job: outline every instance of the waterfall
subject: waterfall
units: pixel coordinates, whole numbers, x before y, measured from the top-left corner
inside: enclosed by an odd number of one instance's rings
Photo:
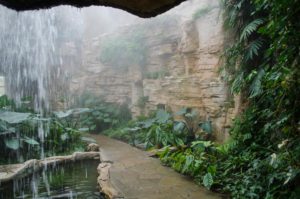
[[[48,94],[50,77],[52,67],[56,67],[60,65],[60,57],[55,55],[56,48],[55,45],[55,41],[57,37],[57,30],[54,24],[55,22],[55,12],[49,10],[42,12],[37,11],[20,13],[3,8],[0,9],[1,17],[0,34],[1,56],[0,61],[4,76],[6,77],[6,84],[8,95],[12,97],[19,104],[23,97],[32,96],[35,110],[36,110],[42,113],[43,109],[49,109],[49,98]]]
[[[6,90],[7,94],[15,100],[20,105],[22,98],[31,96],[34,104],[34,109],[42,114],[45,110],[49,110],[50,104],[51,91],[55,89],[55,80],[64,79],[64,75],[62,70],[63,62],[63,58],[61,54],[61,44],[68,39],[72,38],[81,32],[75,32],[80,29],[80,13],[77,9],[69,7],[59,7],[48,10],[32,11],[28,11],[19,13],[0,6],[0,63],[1,73],[5,76]],[[70,30],[74,31],[72,34]]]
[[[62,53],[62,49],[65,43],[80,40],[82,25],[81,13],[75,8],[65,6],[46,10],[18,12],[0,6],[0,74],[5,77],[5,93],[14,100],[19,107],[22,103],[30,102],[30,105],[41,118],[48,114],[51,108],[51,98],[58,97],[56,92],[60,89],[65,96],[67,91],[63,89],[63,85],[67,83],[67,75],[63,69],[65,62]],[[40,156],[44,158],[43,142],[49,131],[49,121],[39,120],[37,135],[41,143]],[[22,162],[22,157],[18,160]]]

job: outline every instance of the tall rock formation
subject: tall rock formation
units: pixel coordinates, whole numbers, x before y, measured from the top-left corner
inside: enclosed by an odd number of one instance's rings
[[[215,137],[220,141],[226,139],[231,120],[234,114],[234,110],[226,85],[219,72],[222,64],[221,59],[224,43],[223,21],[220,7],[217,0],[211,1],[192,1],[185,4],[180,8],[154,19],[142,21],[125,26],[112,33],[100,35],[96,37],[87,39],[84,43],[83,54],[83,66],[76,69],[72,77],[72,83],[71,90],[77,94],[87,90],[96,95],[103,97],[107,102],[128,103],[134,115],[146,114],[158,107],[167,109],[175,112],[181,108],[188,107],[197,109],[202,120],[211,120]],[[108,40],[115,47],[119,46],[119,50],[124,52],[118,55],[104,55],[112,61],[103,61],[103,51],[109,51]],[[124,61],[122,56],[135,48],[139,50],[134,56]],[[137,42],[137,46],[132,47],[130,41]],[[145,58],[140,62],[136,62],[136,58]],[[124,38],[125,44],[120,44]]]

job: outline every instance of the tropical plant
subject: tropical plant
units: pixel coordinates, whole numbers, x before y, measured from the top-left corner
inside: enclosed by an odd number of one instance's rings
[[[182,120],[178,121],[175,123],[175,127],[176,131],[187,131],[187,142],[189,143],[197,139],[197,135],[196,134],[199,129],[202,129],[204,133],[209,135],[212,134],[212,127],[211,122],[210,120],[206,121],[202,121],[200,120],[200,116],[197,110],[189,108],[182,108],[175,114],[182,117]]]
[[[218,158],[222,158],[222,154],[219,150],[219,146],[214,143],[210,141],[194,141],[190,147],[184,148],[179,148],[175,151],[168,148],[170,147],[166,147],[164,151],[158,153],[159,156],[163,163],[173,168],[177,171],[186,175],[193,176],[198,183],[202,184],[206,187],[210,189],[213,185],[215,186],[218,181],[214,179],[217,173]]]
[[[231,131],[231,140],[221,146],[209,141],[196,141],[190,146],[183,149],[171,150],[167,147],[165,151],[159,154],[162,161],[176,170],[185,174],[193,176],[196,182],[202,184],[208,188],[230,194],[230,198],[293,198],[299,198],[300,166],[299,128],[300,124],[299,118],[300,92],[299,48],[300,44],[299,33],[300,22],[298,18],[299,14],[299,1],[290,0],[286,1],[274,0],[270,1],[260,0],[224,0],[226,24],[233,36],[234,41],[225,49],[225,67],[228,81],[231,86],[232,93],[240,93],[246,103],[245,111],[239,116],[235,118],[233,127]]]
[[[226,21],[234,35],[234,41],[230,47],[226,47],[225,56],[225,68],[228,73],[228,78],[233,93],[241,93],[248,106],[242,115],[236,119],[231,134],[235,144],[230,150],[228,158],[224,163],[224,172],[221,177],[226,183],[225,190],[231,192],[233,198],[296,198],[300,191],[298,187],[299,183],[299,159],[295,159],[299,154],[299,147],[294,143],[299,142],[299,108],[299,85],[299,33],[300,23],[298,19],[299,13],[299,1],[284,1],[274,0],[270,1],[258,0],[236,0],[232,1],[225,1],[226,15]],[[232,178],[228,173],[236,173]]]
[[[147,132],[145,140],[147,148],[154,147],[160,148],[164,146],[170,145],[174,146],[183,145],[184,143],[183,141],[184,137],[181,133],[174,130],[174,124],[171,117],[171,114],[161,109],[159,109],[156,113],[155,117],[152,118],[139,123],[140,127],[145,131],[146,130]]]
[[[74,103],[73,107],[85,107],[80,109],[76,108],[67,111],[71,117],[67,118],[70,122],[76,122],[76,128],[87,131],[94,132],[100,132],[113,127],[122,126],[122,124],[128,122],[131,118],[131,113],[127,105],[125,104],[118,105],[105,102],[104,100],[89,93],[84,93],[76,99],[75,103]],[[85,110],[78,113],[78,112],[74,115],[71,110]]]

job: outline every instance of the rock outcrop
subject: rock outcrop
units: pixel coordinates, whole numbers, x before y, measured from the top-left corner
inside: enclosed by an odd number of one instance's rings
[[[100,150],[100,146],[98,144],[94,143],[90,143],[87,147],[87,151],[90,152],[99,152]]]
[[[110,167],[112,166],[111,163],[105,162],[99,164],[97,170],[99,174],[97,181],[99,182],[97,182],[99,186],[100,192],[104,194],[107,198],[112,199],[120,199],[124,198],[115,188],[112,184],[111,182],[110,175]]]

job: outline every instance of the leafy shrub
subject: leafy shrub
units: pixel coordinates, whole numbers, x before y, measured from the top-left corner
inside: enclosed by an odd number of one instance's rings
[[[233,198],[269,199],[274,198],[299,198],[300,191],[299,186],[300,179],[299,114],[300,98],[299,63],[299,50],[300,42],[298,34],[299,20],[299,1],[283,1],[275,0],[271,1],[257,0],[225,0],[225,9],[226,25],[230,27],[235,39],[225,50],[225,58],[227,77],[233,93],[240,93],[248,103],[246,109],[239,117],[235,118],[234,125],[231,131],[231,142],[220,146],[210,142],[199,143],[195,142],[188,148],[172,151],[167,148],[160,156],[161,160],[178,171],[194,177],[197,182],[211,189],[227,193]]]
[[[177,121],[173,119],[171,114],[159,108],[152,117],[142,117],[135,121],[132,121],[124,126],[122,126],[113,130],[105,131],[105,134],[117,139],[121,139],[134,145],[137,143],[141,144],[141,143],[145,144],[145,148],[161,148],[167,146],[181,146],[190,142],[189,138],[190,132],[193,134],[193,138],[195,138],[195,129],[191,129],[191,125],[192,126],[198,129],[198,125],[201,129],[206,122],[202,122],[200,125],[200,120],[196,120],[193,114],[197,115],[195,111],[190,112],[185,109],[183,109],[176,114],[184,115],[182,116],[187,120]],[[210,127],[208,124],[207,130],[208,128]]]
[[[299,108],[300,104],[299,85],[299,50],[300,40],[296,33],[300,24],[298,19],[299,13],[299,1],[233,0],[235,1],[225,1],[226,15],[226,24],[234,35],[234,41],[225,49],[225,67],[232,92],[241,94],[247,102],[247,108],[235,121],[231,132],[231,136],[235,143],[230,149],[227,158],[219,164],[220,178],[224,186],[223,190],[230,192],[232,198],[299,198],[299,176],[300,168],[299,159],[300,153],[298,145],[299,141]]]
[[[91,132],[100,132],[110,128],[120,126],[125,123],[131,119],[131,113],[127,105],[125,104],[118,105],[105,102],[100,98],[93,95],[89,93],[85,93],[78,97],[75,102],[73,107],[83,107],[88,110],[80,114],[75,115],[75,117],[70,118],[70,120],[77,123],[77,128],[85,129]]]
[[[218,184],[218,180],[215,178],[217,174],[218,161],[221,160],[224,155],[224,150],[222,151],[223,148],[214,143],[210,141],[193,141],[190,147],[178,149],[176,151],[172,150],[173,151],[169,150],[169,147],[166,147],[166,149],[158,154],[162,162],[167,165],[170,166],[177,171],[186,175],[193,176],[198,183],[201,184],[210,189],[213,185],[214,190]]]
[[[187,141],[188,143],[197,139],[196,132],[200,129],[202,129],[204,134],[208,135],[212,134],[212,127],[211,122],[210,120],[206,121],[202,121],[201,122],[199,113],[194,109],[188,108],[183,108],[177,112],[176,115],[178,115],[182,117],[182,120],[178,121],[175,125],[175,128],[180,131],[187,131]]]

